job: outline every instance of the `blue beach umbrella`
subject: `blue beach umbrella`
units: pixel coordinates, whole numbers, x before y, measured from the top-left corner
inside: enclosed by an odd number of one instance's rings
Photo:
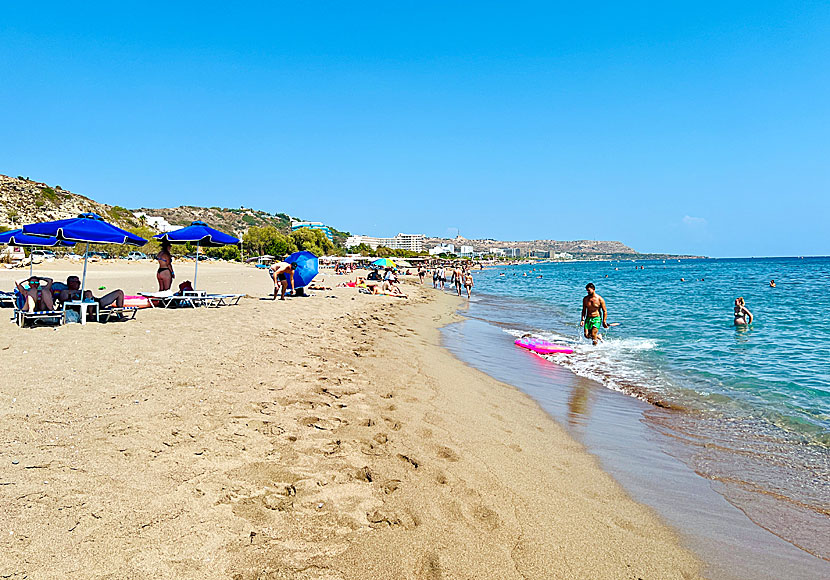
[[[125,244],[137,246],[142,246],[147,243],[145,239],[104,221],[102,217],[91,212],[81,214],[76,218],[66,219],[27,225],[23,226],[23,233],[30,236],[38,236],[44,238],[49,238],[53,237],[61,241],[86,243],[81,292],[83,297],[90,243],[102,243]]]
[[[317,274],[319,270],[318,265],[318,259],[313,253],[306,251],[300,251],[292,254],[284,260],[288,263],[296,263],[297,265],[293,276],[295,288],[305,287],[309,284]]]
[[[175,243],[196,243],[197,247],[197,255],[193,286],[195,290],[198,275],[199,255],[200,247],[219,247],[227,245],[233,245],[241,243],[239,239],[210,227],[204,221],[193,221],[191,225],[180,229],[152,236],[164,242]]]
[[[75,246],[74,242],[59,240],[55,237],[47,238],[25,235],[22,229],[16,229],[0,233],[0,244],[12,246],[23,246],[30,247],[35,246],[54,247],[59,246],[64,247]],[[33,263],[30,255],[30,278],[32,275],[32,269]]]

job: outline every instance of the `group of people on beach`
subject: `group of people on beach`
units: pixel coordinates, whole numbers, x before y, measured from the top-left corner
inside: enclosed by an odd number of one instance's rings
[[[449,269],[449,283],[450,287],[454,287],[456,293],[459,297],[463,296],[462,287],[466,292],[468,300],[471,297],[474,280],[470,268],[466,265],[456,265],[451,268],[445,268],[442,264],[432,270],[433,288],[444,290],[447,284],[447,273]],[[422,266],[418,274],[423,285],[427,270]]]
[[[28,312],[55,311],[58,304],[65,304],[72,301],[81,301],[81,281],[78,276],[70,275],[64,283],[56,282],[50,277],[32,276],[14,282],[18,291],[23,298],[23,306],[21,310]],[[103,296],[97,297],[89,290],[83,291],[83,302],[96,302],[99,308],[106,308],[114,306],[120,308],[124,306],[124,292],[119,289],[110,292]]]

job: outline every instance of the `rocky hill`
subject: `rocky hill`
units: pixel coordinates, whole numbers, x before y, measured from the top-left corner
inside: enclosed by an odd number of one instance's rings
[[[58,185],[52,186],[24,178],[15,178],[0,174],[0,227],[7,229],[17,228],[29,223],[76,217],[81,212],[95,212],[111,222],[122,227],[136,227],[140,225],[131,212],[123,208],[99,203],[84,196],[64,190]]]
[[[241,237],[250,227],[272,226],[283,232],[290,231],[291,217],[283,213],[274,214],[248,208],[231,208],[183,206],[172,208],[141,208],[131,209],[99,203],[82,195],[64,190],[58,185],[52,186],[25,178],[0,175],[0,229],[12,229],[33,222],[72,218],[83,212],[95,212],[114,224],[126,229],[144,226],[143,220],[135,217],[134,213],[142,213],[163,218],[172,225],[185,226],[196,220],[200,220],[217,229]],[[349,234],[333,229],[335,241],[342,243]]]

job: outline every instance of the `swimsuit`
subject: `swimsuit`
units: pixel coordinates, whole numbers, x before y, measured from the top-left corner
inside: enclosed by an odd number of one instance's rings
[[[594,328],[601,329],[601,316],[595,316],[585,319],[585,329],[589,331]]]
[[[278,274],[277,275],[277,279],[280,281],[287,281],[287,277],[286,273],[280,273]]]
[[[161,273],[165,271],[172,271],[170,268],[166,267],[161,267],[157,269],[157,274]]]

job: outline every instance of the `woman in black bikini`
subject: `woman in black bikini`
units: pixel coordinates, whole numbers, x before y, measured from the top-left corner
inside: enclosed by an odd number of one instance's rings
[[[753,323],[753,314],[746,308],[744,298],[740,297],[735,300],[734,313],[734,324],[737,326],[746,326]]]
[[[162,242],[161,250],[159,252],[156,257],[159,264],[159,267],[157,271],[157,278],[159,285],[159,291],[165,291],[170,289],[174,278],[174,274],[172,266],[172,256],[170,252],[170,242]]]

